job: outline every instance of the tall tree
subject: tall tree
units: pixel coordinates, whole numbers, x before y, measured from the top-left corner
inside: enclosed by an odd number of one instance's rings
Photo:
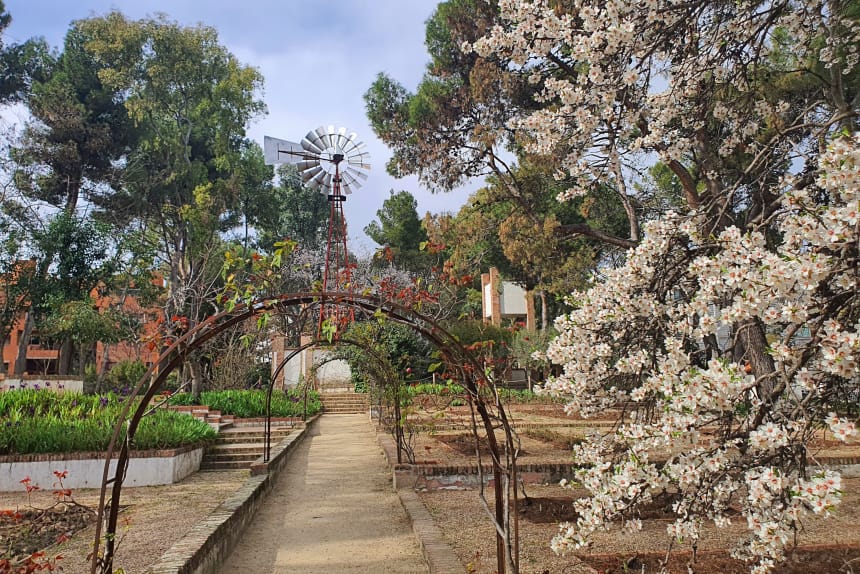
[[[105,65],[86,49],[87,35],[77,24],[73,24],[66,36],[62,52],[56,60],[47,79],[33,82],[26,100],[31,117],[26,123],[21,145],[13,149],[13,158],[18,165],[15,180],[20,191],[26,196],[62,209],[68,214],[74,213],[81,200],[88,199],[90,194],[99,188],[113,189],[118,185],[122,174],[122,161],[135,143],[135,131],[126,109],[112,88],[105,85],[98,76]]]
[[[677,519],[668,529],[673,540],[696,540],[704,520],[723,527],[730,502],[739,502],[751,532],[734,551],[758,572],[770,571],[801,516],[838,503],[838,474],[807,471],[806,445],[816,428],[828,425],[842,439],[857,432],[838,412],[838,397],[856,391],[858,337],[857,238],[858,148],[858,94],[860,87],[857,52],[858,3],[838,0],[721,3],[586,1],[573,4],[544,0],[502,2],[493,31],[472,46],[477,54],[534,83],[542,108],[511,120],[531,151],[557,150],[559,174],[572,180],[561,201],[610,190],[627,212],[627,234],[603,239],[633,246],[623,266],[607,272],[590,290],[573,294],[578,308],[558,320],[561,334],[547,353],[564,371],[547,386],[570,401],[570,409],[591,414],[630,401],[615,432],[586,442],[574,451],[591,496],[578,504],[580,518],[553,541],[557,551],[584,545],[592,532],[617,518],[637,530],[636,512],[659,492],[675,492]],[[653,221],[644,226],[637,204],[643,171],[657,156],[672,174],[673,186],[681,192],[681,213],[650,211]],[[708,441],[696,441],[704,429],[717,429]]]
[[[26,201],[34,201],[63,210],[67,218],[73,218],[80,203],[96,188],[111,188],[118,184],[124,157],[135,139],[133,127],[121,102],[98,78],[99,63],[85,49],[86,36],[74,24],[66,35],[63,52],[58,56],[50,53],[42,40],[32,40],[5,53],[6,71],[15,78],[9,89],[9,97],[21,98],[27,105],[31,116],[26,122],[21,140],[11,148],[11,157],[14,163],[14,183]],[[36,263],[36,279],[41,282],[49,281],[49,267],[56,256],[63,257],[73,255],[69,250],[61,249],[57,252],[44,252],[42,260]],[[32,312],[27,315],[20,341],[18,371],[25,366],[25,349],[35,325],[35,317]],[[30,310],[35,312],[41,304],[33,300]]]
[[[422,251],[422,244],[426,243],[428,238],[417,212],[417,201],[408,191],[401,191],[396,193],[392,190],[388,198],[384,200],[381,209],[377,210],[378,221],[373,221],[364,228],[365,233],[374,241],[383,247],[384,252],[388,254],[388,259],[406,269],[417,270],[426,264]]]
[[[157,250],[168,271],[168,298],[165,310],[168,325],[174,317],[187,317],[190,327],[213,309],[206,301],[212,285],[207,268],[217,246],[218,235],[236,222],[231,215],[240,209],[242,178],[236,175],[243,160],[245,125],[265,109],[257,94],[263,81],[258,71],[243,65],[219,43],[216,31],[206,26],[184,27],[162,18],[133,21],[116,12],[76,23],[86,37],[85,49],[102,65],[97,76],[121,101],[139,131],[138,144],[129,154],[122,189],[94,197],[94,201],[103,208],[145,221],[158,241]],[[195,380],[194,391],[200,390],[199,366],[193,360],[189,365]]]

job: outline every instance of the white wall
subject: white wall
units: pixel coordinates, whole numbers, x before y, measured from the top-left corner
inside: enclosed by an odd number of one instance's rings
[[[8,378],[0,380],[0,392],[9,390],[22,389],[49,389],[61,392],[67,391],[76,392],[83,392],[83,381],[79,379],[47,380],[27,377],[29,378],[22,380],[20,379]]]
[[[25,490],[20,481],[27,476],[31,479],[30,485],[36,485],[45,490],[54,488],[57,482],[54,472],[68,471],[67,476],[62,482],[66,488],[101,488],[104,469],[104,459],[92,458],[92,459],[58,460],[31,462],[0,462],[0,491],[13,492]],[[176,456],[164,457],[130,458],[125,480],[123,484],[130,487],[170,484],[178,482],[199,469],[203,456],[203,447]],[[117,461],[112,460],[109,478],[113,477]]]

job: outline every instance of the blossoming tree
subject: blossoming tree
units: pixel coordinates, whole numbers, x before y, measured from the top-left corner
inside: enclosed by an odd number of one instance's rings
[[[860,265],[860,140],[858,136],[858,3],[838,0],[740,0],[736,2],[661,0],[500,0],[498,21],[487,36],[462,48],[525,75],[537,86],[542,108],[511,120],[533,153],[559,156],[559,176],[573,178],[576,184],[558,195],[559,201],[610,188],[627,212],[630,248],[623,266],[603,270],[590,289],[570,296],[573,311],[557,320],[558,335],[546,355],[562,369],[544,388],[567,399],[569,412],[588,416],[619,408],[618,422],[610,433],[590,438],[574,450],[580,481],[591,495],[577,502],[578,522],[562,526],[552,545],[558,552],[586,545],[590,534],[616,521],[634,531],[642,526],[636,514],[659,494],[671,496],[676,517],[667,529],[671,541],[696,541],[705,522],[727,526],[730,506],[741,509],[749,534],[734,547],[733,555],[750,561],[753,572],[767,572],[779,559],[804,513],[828,513],[840,500],[840,476],[818,464],[806,445],[822,428],[843,441],[857,434],[843,410],[846,401],[858,401],[860,341]],[[671,172],[683,209],[646,216],[639,195],[648,186],[647,169],[658,161]]]

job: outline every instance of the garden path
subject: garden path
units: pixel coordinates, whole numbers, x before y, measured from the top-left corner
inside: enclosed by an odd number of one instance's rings
[[[414,574],[428,571],[413,531],[391,483],[391,477],[366,415],[330,415],[323,415],[290,459],[262,507],[258,510],[239,543],[220,570],[220,574],[256,573],[261,574],[311,574],[336,572],[340,574]]]

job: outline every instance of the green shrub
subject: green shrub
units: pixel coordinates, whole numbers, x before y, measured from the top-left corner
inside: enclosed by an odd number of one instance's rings
[[[45,390],[24,390],[0,393],[0,454],[64,453],[106,450],[123,406],[123,400],[111,393],[98,396],[75,393],[56,394]],[[133,448],[140,449],[173,448],[213,438],[217,433],[208,425],[184,414],[158,409],[142,420],[133,442]]]
[[[141,360],[128,360],[120,362],[113,366],[107,374],[103,383],[102,390],[116,393],[122,395],[128,395],[146,372],[148,368]],[[146,392],[146,385],[141,389],[141,393]]]
[[[265,416],[266,390],[224,390],[203,392],[200,397],[200,404],[206,405],[209,409],[221,411],[221,413],[241,418],[257,418]],[[302,393],[291,389],[285,392],[277,390],[272,392],[271,415],[277,417],[295,417],[303,415],[304,401]],[[317,391],[308,391],[308,415],[313,415],[321,411],[321,403]],[[170,398],[170,405],[187,405],[194,404],[190,393],[177,393]]]

